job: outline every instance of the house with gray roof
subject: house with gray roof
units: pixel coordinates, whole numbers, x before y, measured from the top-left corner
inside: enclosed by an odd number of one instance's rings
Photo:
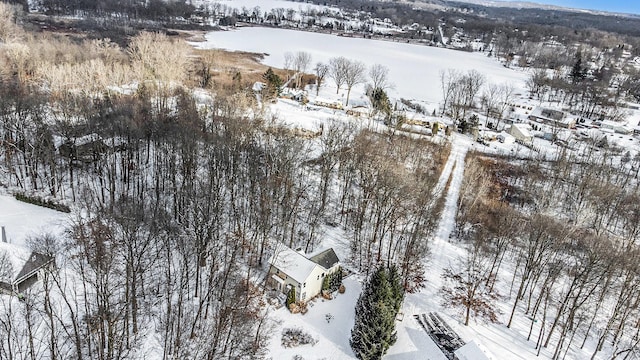
[[[339,269],[339,259],[333,249],[331,248],[307,256],[301,252],[295,251],[279,243],[274,254],[269,261],[270,266],[267,281],[267,286],[282,293],[287,294],[291,288],[295,288],[296,297],[296,301],[306,302],[320,293],[322,289],[322,285],[325,277],[338,271]]]
[[[42,277],[42,272],[54,263],[54,258],[37,252],[30,251],[26,248],[16,245],[3,242],[0,242],[0,261],[3,261],[0,265],[0,292],[4,292],[10,294],[22,294]]]

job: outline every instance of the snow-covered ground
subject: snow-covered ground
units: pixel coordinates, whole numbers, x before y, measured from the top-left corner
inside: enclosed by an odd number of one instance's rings
[[[291,314],[284,306],[272,313],[270,317],[278,323],[277,329],[273,334],[268,346],[269,353],[267,357],[275,360],[280,359],[293,359],[296,354],[307,360],[313,359],[342,360],[353,359],[354,355],[349,344],[350,331],[354,323],[356,302],[361,290],[361,282],[353,278],[346,278],[343,282],[347,291],[330,301],[318,298],[309,303],[309,310],[307,314]],[[281,346],[282,330],[288,328],[298,328],[309,334],[318,342],[314,345],[305,345],[297,347],[287,348]]]
[[[453,69],[463,72],[476,70],[485,75],[488,81],[496,84],[507,83],[513,85],[517,92],[523,93],[528,73],[505,68],[496,60],[480,53],[470,53],[441,48],[388,41],[336,36],[328,34],[269,28],[253,27],[227,31],[210,32],[206,36],[206,42],[194,43],[197,48],[221,48],[234,51],[244,51],[269,54],[263,61],[267,65],[281,68],[284,64],[284,53],[289,52],[306,51],[312,55],[312,68],[317,61],[326,63],[333,57],[343,56],[352,60],[361,61],[367,65],[381,64],[389,68],[389,78],[396,88],[389,91],[390,97],[411,99],[424,102],[429,109],[435,109],[442,98],[440,72]],[[333,87],[332,79],[326,79],[326,86]]]
[[[0,193],[0,226],[4,226],[8,242],[17,245],[27,247],[29,238],[35,236],[45,233],[49,233],[53,235],[60,235],[68,224],[69,220],[69,214],[64,213],[42,207],[21,202],[8,195]]]

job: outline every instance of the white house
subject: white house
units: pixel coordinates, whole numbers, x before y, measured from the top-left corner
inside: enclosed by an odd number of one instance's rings
[[[0,270],[0,292],[4,292],[10,294],[21,294],[36,282],[36,281],[43,276],[43,272],[46,268],[54,263],[54,258],[35,252],[33,252],[28,249],[18,245],[10,244],[4,241],[0,241],[0,258],[2,262]]]
[[[517,140],[530,144],[533,142],[533,137],[530,131],[529,125],[520,123],[511,125],[507,132],[507,133],[512,136]]]
[[[324,278],[328,275],[334,273],[339,270],[339,260],[332,247],[308,257],[283,245],[279,245],[276,250],[275,254],[269,260],[270,267],[267,281],[267,285],[278,291],[287,294],[291,288],[295,288],[296,301],[306,302],[321,292]]]

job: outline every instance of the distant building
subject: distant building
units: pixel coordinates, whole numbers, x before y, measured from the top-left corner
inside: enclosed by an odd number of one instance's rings
[[[602,129],[608,129],[612,130],[616,133],[623,134],[631,134],[634,130],[626,123],[618,122],[607,120],[602,120],[595,123]]]
[[[569,129],[571,128],[575,128],[576,122],[576,118],[568,116],[569,115],[560,110],[552,109],[541,107],[536,107],[531,113],[528,117],[529,120],[534,121],[553,126],[565,128]]]
[[[334,101],[320,98],[317,97],[313,102],[313,105],[325,107],[335,109],[341,110],[343,109],[343,105],[341,101],[337,100]]]
[[[507,133],[512,136],[517,140],[530,145],[533,141],[533,137],[530,131],[530,127],[526,124],[518,123],[516,124],[512,124],[510,128],[508,129]]]

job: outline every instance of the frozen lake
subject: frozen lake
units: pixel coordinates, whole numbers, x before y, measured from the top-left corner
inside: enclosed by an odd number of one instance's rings
[[[390,78],[396,89],[389,91],[392,96],[423,101],[432,104],[436,104],[441,101],[440,70],[454,69],[465,72],[474,69],[484,74],[488,82],[512,84],[520,92],[524,91],[524,84],[529,73],[505,68],[494,58],[490,58],[482,53],[471,53],[440,48],[396,42],[344,37],[326,34],[271,28],[252,27],[226,31],[209,32],[206,36],[206,42],[194,43],[197,48],[218,48],[269,54],[263,62],[268,66],[283,67],[285,52],[307,51],[312,55],[312,64],[319,62],[327,62],[331,57],[343,56],[353,60],[360,60],[368,66],[378,63],[387,66],[390,70]],[[324,86],[335,87],[331,79],[327,79]]]

